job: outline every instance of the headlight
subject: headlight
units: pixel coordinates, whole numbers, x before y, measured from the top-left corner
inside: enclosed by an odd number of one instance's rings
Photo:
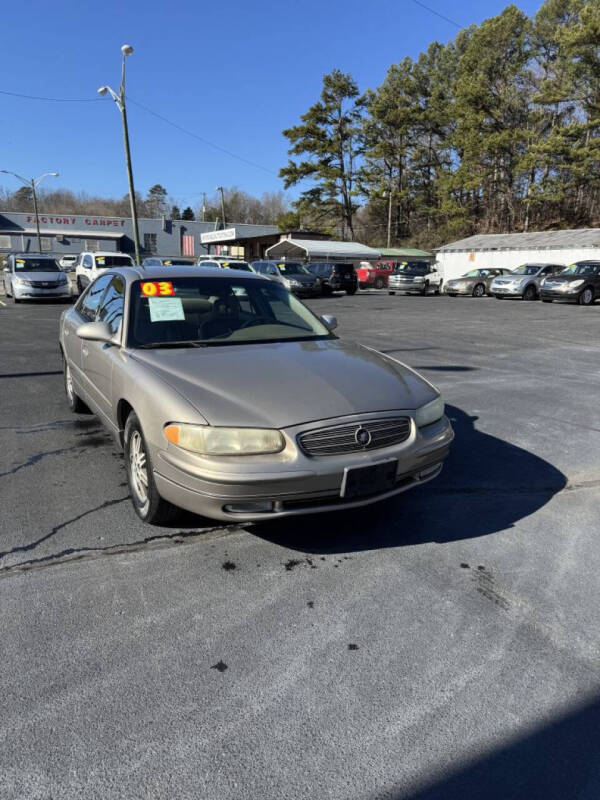
[[[436,399],[417,409],[415,416],[415,420],[417,427],[423,427],[432,424],[441,418],[444,413],[444,403],[440,394]]]
[[[285,444],[282,434],[278,430],[264,429],[213,427],[207,426],[180,424],[169,424],[164,429],[164,435],[168,441],[184,449],[201,454],[214,456],[263,454],[280,452],[284,448]]]
[[[565,290],[573,289],[578,288],[584,284],[585,282],[582,278],[581,280],[577,280],[572,282],[565,282],[564,286]]]
[[[31,282],[28,280],[21,277],[17,277],[14,279],[17,285],[26,286],[30,286]]]
[[[301,287],[301,283],[297,281],[294,279],[286,279],[286,287],[290,289],[297,288]]]
[[[63,273],[59,275],[58,282],[61,283],[66,283],[68,279],[67,278],[66,274]]]

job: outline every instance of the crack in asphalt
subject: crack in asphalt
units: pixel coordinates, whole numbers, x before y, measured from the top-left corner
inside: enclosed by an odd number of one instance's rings
[[[164,533],[154,535],[129,543],[121,543],[104,547],[98,546],[89,546],[78,548],[67,548],[55,554],[25,561],[0,569],[0,579],[7,578],[30,571],[42,569],[76,561],[91,561],[103,557],[119,555],[126,553],[170,548],[179,545],[188,544],[201,537],[205,538],[208,534],[226,535],[239,529],[237,525],[226,525],[191,531],[178,531],[172,534]],[[130,498],[126,497],[104,504],[58,526],[49,534],[39,541],[43,541],[56,532],[86,515],[102,509],[108,505],[114,505]],[[21,548],[15,548],[12,552],[17,552]],[[38,543],[23,549],[30,549]]]
[[[16,474],[21,470],[34,465],[45,458],[51,456],[61,455],[68,452],[81,449],[81,444],[71,446],[49,451],[43,451],[32,456],[26,461],[7,471],[0,473],[0,477],[4,477]]]
[[[492,494],[496,495],[513,494],[530,495],[551,493],[556,494],[567,492],[589,489],[600,488],[600,479],[596,480],[584,481],[574,483],[567,483],[562,486],[552,485],[536,487],[509,487],[432,487],[427,490],[430,493],[444,495],[481,495]]]
[[[35,549],[37,546],[50,538],[58,532],[68,526],[91,514],[103,509],[123,502],[129,498],[129,494],[127,496],[112,500],[106,501],[95,508],[89,509],[70,519],[60,523],[52,528],[49,532],[44,534],[37,540],[26,545],[21,545],[4,552],[0,552],[0,559],[16,553],[26,552]]]

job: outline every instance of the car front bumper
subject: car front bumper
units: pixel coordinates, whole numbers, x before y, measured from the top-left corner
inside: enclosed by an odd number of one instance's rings
[[[71,291],[70,284],[68,283],[55,287],[42,287],[20,286],[13,283],[12,287],[13,295],[16,299],[26,299],[55,298],[62,298],[71,297]]]
[[[577,302],[582,292],[582,288],[578,288],[567,291],[563,291],[543,289],[540,290],[540,296],[542,300],[547,299],[566,302]]]
[[[367,505],[387,498],[431,480],[439,474],[455,434],[446,416],[431,425],[418,430],[412,422],[412,433],[405,442],[391,447],[342,455],[311,458],[300,453],[282,466],[281,460],[274,459],[271,465],[263,460],[260,471],[239,471],[240,459],[233,460],[221,459],[222,471],[207,472],[196,467],[187,453],[182,456],[178,448],[157,450],[153,458],[155,483],[162,497],[177,506],[206,517],[229,521],[260,521],[282,517],[339,510]],[[394,486],[382,492],[345,500],[340,494],[345,468],[367,466],[390,459],[397,459],[396,480]],[[272,504],[269,510],[253,511],[249,504]],[[242,511],[231,511],[228,506],[247,507]]]
[[[450,284],[446,284],[444,288],[444,293],[450,295],[471,295],[473,290],[473,286],[464,286],[466,285],[458,286],[454,286]]]
[[[495,286],[493,283],[490,288],[490,293],[494,295],[494,296],[498,295],[510,297],[522,297],[524,289],[518,286],[514,287],[513,286],[505,285]]]
[[[422,292],[426,288],[424,282],[395,282],[390,279],[388,282],[388,289],[392,291],[405,292]]]

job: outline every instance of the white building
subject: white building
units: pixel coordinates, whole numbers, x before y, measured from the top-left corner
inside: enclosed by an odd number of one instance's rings
[[[600,261],[600,228],[506,234],[485,234],[475,235],[441,247],[436,252],[438,268],[442,275],[444,282],[459,277],[473,268],[498,267],[513,269],[524,263],[547,263],[568,265],[576,261],[593,259]]]

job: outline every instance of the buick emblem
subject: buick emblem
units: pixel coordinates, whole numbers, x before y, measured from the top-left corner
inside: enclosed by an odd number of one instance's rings
[[[355,439],[358,445],[362,447],[367,447],[371,442],[371,434],[366,428],[361,427],[356,430],[355,435]]]

